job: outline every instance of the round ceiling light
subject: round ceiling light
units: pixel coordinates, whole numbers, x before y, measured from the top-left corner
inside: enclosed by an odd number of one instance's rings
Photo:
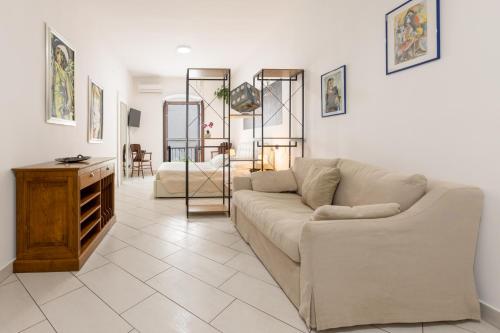
[[[186,54],[191,52],[191,47],[188,45],[179,45],[178,47],[177,45],[176,51],[177,49],[177,53],[182,54]]]

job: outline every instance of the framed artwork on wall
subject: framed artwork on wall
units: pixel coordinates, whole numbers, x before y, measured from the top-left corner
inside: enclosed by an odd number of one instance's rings
[[[46,24],[46,121],[50,123],[76,126],[75,107],[75,99],[74,95],[75,87],[74,73],[75,63],[75,50],[64,40],[65,39]]]
[[[89,76],[88,83],[89,81],[88,89],[89,89],[88,93],[89,97],[88,104],[88,141],[91,143],[103,143],[103,110],[104,106],[103,93],[103,89],[93,82]]]
[[[386,42],[386,75],[391,74],[436,60],[440,59],[440,4],[439,0],[409,0],[386,14],[385,20]]]
[[[322,117],[335,116],[335,115],[346,114],[346,65],[345,65],[326,73],[321,76],[321,88],[322,108],[321,106]]]

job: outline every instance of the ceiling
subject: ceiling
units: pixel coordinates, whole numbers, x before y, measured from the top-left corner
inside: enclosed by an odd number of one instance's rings
[[[107,49],[117,57],[133,76],[183,76],[187,67],[222,67],[237,68],[255,57],[261,59],[263,67],[276,64],[278,58],[282,68],[301,61],[301,57],[305,57],[308,49],[307,45],[302,45],[314,25],[320,23],[314,21],[321,12],[307,0],[254,0],[250,1],[238,0],[101,0],[79,1],[79,10],[88,12],[86,19],[92,22],[89,32],[106,44]],[[186,44],[192,47],[191,54],[177,54],[176,47],[181,44]],[[302,50],[304,54],[298,57],[289,57],[297,49]],[[316,3],[325,3],[329,0],[317,0]]]

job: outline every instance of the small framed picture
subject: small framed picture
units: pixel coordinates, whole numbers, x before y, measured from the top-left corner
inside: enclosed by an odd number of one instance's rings
[[[440,59],[440,5],[439,0],[409,0],[386,14],[385,20],[386,28],[386,75],[391,74],[436,60]]]
[[[103,94],[103,89],[93,82],[90,76],[88,80],[89,81],[88,92],[89,96],[88,105],[88,141],[91,143],[103,143],[103,109],[104,105]]]
[[[346,114],[346,64],[340,67],[322,75],[321,78],[322,117],[334,116],[335,115]]]

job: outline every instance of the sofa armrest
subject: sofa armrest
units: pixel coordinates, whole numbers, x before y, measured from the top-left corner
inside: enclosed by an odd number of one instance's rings
[[[299,246],[301,258],[301,297],[300,312],[308,324],[319,329],[377,323],[479,319],[479,307],[475,287],[473,269],[478,228],[482,211],[483,193],[477,188],[441,183],[429,191],[423,198],[407,211],[389,218],[357,220],[315,221],[305,222]]]
[[[250,177],[234,177],[233,180],[233,192],[235,192],[241,190],[252,190],[252,186],[251,179]]]

